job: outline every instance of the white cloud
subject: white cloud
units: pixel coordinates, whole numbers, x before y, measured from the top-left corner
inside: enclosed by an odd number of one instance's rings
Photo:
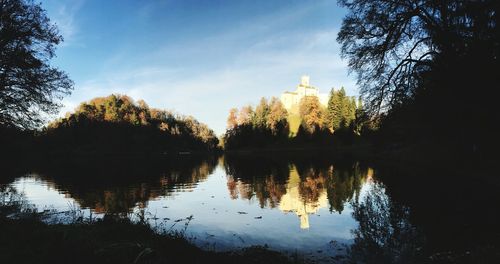
[[[76,42],[78,30],[77,23],[75,22],[75,18],[78,12],[84,3],[84,0],[70,0],[68,1],[64,1],[64,3],[59,3],[57,10],[53,10],[51,15],[51,19],[57,26],[65,41],[60,45],[67,46],[75,44]]]

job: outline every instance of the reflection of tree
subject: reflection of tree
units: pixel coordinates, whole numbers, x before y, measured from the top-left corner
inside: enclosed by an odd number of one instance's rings
[[[85,169],[71,166],[66,166],[62,168],[47,168],[41,169],[47,177],[43,176],[53,188],[66,193],[77,201],[81,207],[93,209],[97,213],[115,214],[126,216],[135,206],[146,207],[149,200],[162,196],[169,196],[175,192],[192,186],[198,182],[203,181],[212,173],[218,161],[213,157],[188,157],[181,159],[174,158],[169,160],[161,161],[157,164],[143,160],[132,163],[118,161],[110,163],[96,163]]]
[[[336,211],[340,213],[343,211],[345,202],[355,198],[356,200],[360,192],[362,184],[366,178],[370,178],[373,174],[373,170],[369,168],[362,168],[358,163],[356,163],[351,166],[339,167],[331,170],[333,171],[328,179],[327,184],[328,199],[330,204],[330,211]]]
[[[279,208],[286,212],[294,212],[301,218],[301,228],[309,228],[308,214],[314,214],[322,207],[330,206],[330,211],[342,212],[345,203],[358,196],[362,185],[367,175],[371,176],[371,169],[361,167],[358,163],[350,163],[334,162],[322,156],[314,157],[302,157],[282,158],[274,157],[238,156],[226,155],[225,165],[227,176],[227,184],[231,199],[256,199],[262,207]]]
[[[351,257],[355,263],[411,263],[417,260],[422,240],[418,235],[416,230],[409,221],[409,209],[393,203],[385,193],[384,187],[378,183],[373,183],[363,199],[352,203],[354,211],[353,216],[359,223],[358,228],[352,231],[354,235],[354,243],[351,248]]]
[[[231,199],[246,199],[251,200],[254,196],[259,202],[259,204],[262,208],[267,207],[273,208],[277,207],[282,195],[286,192],[284,185],[289,173],[288,163],[283,160],[262,159],[258,157],[252,156],[240,157],[242,156],[225,156],[224,166],[227,174],[227,184]]]

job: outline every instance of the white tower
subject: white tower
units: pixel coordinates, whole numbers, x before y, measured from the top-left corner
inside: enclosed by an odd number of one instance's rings
[[[302,75],[304,76],[301,76],[301,81],[300,85],[303,86],[308,87],[310,84],[309,79],[310,81],[310,76],[306,75]]]

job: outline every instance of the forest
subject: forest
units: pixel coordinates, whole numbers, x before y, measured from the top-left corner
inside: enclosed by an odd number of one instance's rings
[[[176,155],[180,152],[210,152],[218,150],[218,140],[213,131],[206,125],[189,116],[185,116],[168,111],[151,108],[142,100],[136,102],[128,96],[112,94],[106,97],[99,97],[80,104],[73,113],[67,113],[65,117],[54,120],[40,129],[30,130],[24,130],[14,127],[2,128],[6,133],[10,133],[12,137],[3,139],[4,151],[9,150],[11,156],[22,155],[29,157],[46,154],[57,155],[105,155],[124,156],[142,154],[161,155],[172,154]]]
[[[63,147],[70,149],[81,148],[86,148],[90,151],[97,150],[112,153],[134,151],[165,153],[176,151],[212,151],[217,149],[218,140],[213,131],[206,125],[189,116],[185,116],[168,111],[151,108],[142,100],[135,102],[129,96],[115,94],[105,97],[95,98],[78,106],[73,113],[49,123],[42,131],[40,135],[43,142],[48,148],[52,146],[56,148]]]
[[[300,100],[298,113],[288,112],[279,99],[273,97],[269,100],[263,97],[255,108],[250,105],[244,106],[239,109],[232,108],[227,119],[227,129],[223,139],[225,149],[232,150],[254,148],[296,148],[344,146],[363,142],[362,135],[369,135],[371,131],[376,129],[375,122],[368,117],[363,107],[362,101],[352,96],[347,96],[343,87],[337,90],[331,89],[327,106],[323,107],[316,96],[305,96]]]

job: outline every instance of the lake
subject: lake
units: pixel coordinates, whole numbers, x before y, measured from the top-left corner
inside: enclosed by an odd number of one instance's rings
[[[379,180],[377,169],[359,161],[330,158],[326,155],[303,155],[299,157],[287,157],[244,155],[227,155],[223,157],[207,157],[189,156],[163,159],[158,161],[117,160],[97,163],[83,160],[74,163],[62,162],[11,175],[2,185],[4,190],[11,186],[39,211],[47,211],[52,216],[49,221],[57,222],[76,215],[83,218],[127,217],[137,221],[147,221],[160,232],[167,231],[183,232],[194,243],[205,249],[224,250],[260,245],[291,254],[298,253],[308,258],[324,260],[346,256],[348,247],[355,251],[366,252],[366,248],[375,246],[397,248],[398,255],[411,255],[419,251],[424,239],[419,228],[410,221],[411,208],[399,202],[395,204],[388,194],[387,186]],[[399,245],[389,244],[396,239]]]

